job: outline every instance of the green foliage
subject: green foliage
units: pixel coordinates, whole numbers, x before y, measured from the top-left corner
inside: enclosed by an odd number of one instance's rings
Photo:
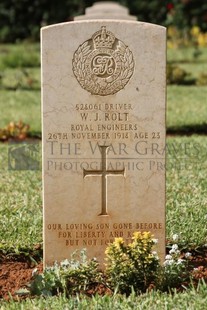
[[[84,13],[85,8],[91,5],[98,0],[64,0],[60,1],[50,0],[37,0],[32,2],[29,0],[2,0],[0,4],[0,42],[13,42],[27,38],[39,40],[39,31],[41,26],[62,22],[71,21],[73,17]],[[189,28],[196,24],[204,31],[207,31],[206,20],[206,14],[207,8],[206,1],[202,0],[189,0],[185,1],[173,0],[169,2],[167,1],[153,0],[149,1],[127,0],[119,0],[115,2],[118,2],[128,7],[131,14],[137,16],[138,20],[163,25],[174,25],[180,29]]]
[[[113,288],[117,288],[121,293],[129,294],[133,288],[135,292],[144,292],[153,284],[156,279],[159,265],[159,261],[156,252],[153,252],[153,247],[156,242],[152,239],[152,235],[148,232],[140,233],[142,232],[134,232],[132,239],[132,243],[125,245],[123,238],[116,238],[114,242],[106,248],[106,259],[107,263],[106,268],[106,273],[108,277],[109,282]]]
[[[198,57],[195,57],[195,50],[197,50],[197,48],[193,47],[184,47],[176,49],[172,48],[168,48],[167,51],[167,59],[169,63],[190,64],[194,65],[194,69],[196,69],[196,67],[201,65],[204,67],[200,69],[205,71],[206,65],[207,67],[206,61],[207,63],[207,48],[203,47],[200,47],[199,50],[200,51]],[[192,69],[191,74],[193,74],[193,70]]]
[[[153,23],[158,24],[164,24],[165,22],[167,11],[167,6],[165,2],[156,0],[146,1],[133,0],[135,1],[128,0],[124,0],[122,4],[126,5],[129,9],[131,14],[137,16],[139,21],[141,21]]]
[[[188,283],[190,280],[190,272],[188,268],[188,261],[191,256],[191,253],[187,252],[185,255],[185,259],[181,258],[181,253],[176,242],[177,240],[178,242],[178,235],[174,234],[176,235],[173,235],[173,239],[174,243],[169,251],[169,254],[166,255],[165,260],[162,267],[161,266],[160,275],[160,282],[158,286],[161,291],[171,291],[175,288],[180,287],[184,283]]]
[[[8,170],[8,143],[0,143],[0,194],[1,198],[0,211],[0,252],[13,256],[22,253],[25,255],[30,255],[36,246],[42,244],[42,179],[40,170],[34,171],[18,171]],[[41,161],[41,152],[39,155]]]
[[[103,281],[102,276],[98,269],[98,264],[95,259],[88,261],[84,249],[79,254],[76,252],[72,255],[71,260],[65,260],[60,263],[60,265],[56,263],[53,267],[46,267],[43,274],[34,275],[34,280],[31,284],[30,290],[32,295],[38,295],[51,296],[63,293],[65,296],[74,295],[85,292],[92,286]]]
[[[15,70],[15,69],[6,70],[1,74],[0,89],[13,90],[39,90],[40,88],[40,84],[37,78],[33,75],[34,70],[31,71],[31,68],[30,70],[26,69],[22,68],[24,69],[19,69]]]
[[[196,82],[196,85],[201,86],[207,86],[207,73],[201,73]]]
[[[171,243],[172,234],[176,231],[179,235],[177,242],[180,249],[194,249],[207,244],[207,231],[206,216],[207,212],[206,199],[207,191],[206,168],[206,137],[193,135],[185,137],[168,137],[167,142],[175,152],[167,152],[167,239]],[[42,216],[41,171],[8,171],[8,155],[7,144],[0,143],[0,192],[1,196],[0,215],[0,250],[9,255],[18,254],[24,252],[25,255],[33,255],[31,253],[37,243],[42,243]],[[63,296],[47,298],[42,297],[24,300],[20,302],[0,302],[2,309],[63,309],[67,308],[76,309],[95,309],[99,308],[108,309],[166,309],[166,303],[169,309],[193,309],[203,310],[207,302],[207,288],[205,283],[201,283],[197,289],[191,288],[183,293],[163,294],[155,291],[139,296],[132,294],[127,298],[122,295],[107,296],[101,297],[95,295],[92,299],[84,298],[79,296],[68,299]],[[200,133],[205,133],[207,114],[206,106],[207,88],[196,86],[179,86],[173,85],[168,87],[168,109],[167,114],[168,128],[174,128],[177,134],[183,129],[190,129],[190,134],[200,128]],[[40,131],[40,92],[20,90],[12,91],[2,89],[0,93],[0,108],[3,112],[1,116],[1,127],[6,126],[12,118],[16,123],[20,119],[30,124],[32,132]],[[192,73],[194,78],[198,77],[202,71],[205,72],[207,50],[202,48],[199,56],[196,60],[193,55],[194,49],[189,47],[188,49],[168,50],[168,58],[172,63],[179,62],[179,66]],[[39,69],[27,69],[30,75],[35,75],[35,80],[39,77]],[[4,71],[9,83],[10,75],[16,72],[11,69],[8,73]],[[12,48],[18,49],[18,45],[6,47],[6,53]],[[3,56],[4,47],[0,45],[0,52]],[[166,281],[177,282],[172,277]],[[0,57],[0,69],[4,68]],[[193,153],[189,157],[188,152],[193,149]]]
[[[185,258],[181,258],[181,253],[176,243],[173,244],[163,264],[160,265],[157,253],[152,249],[156,241],[149,232],[134,232],[132,239],[132,243],[125,245],[122,238],[115,238],[115,241],[106,248],[106,275],[98,269],[98,264],[95,259],[88,261],[84,250],[80,251],[79,255],[77,251],[72,255],[71,260],[64,260],[59,264],[55,264],[51,267],[47,267],[42,274],[36,274],[36,269],[33,270],[34,279],[30,286],[30,291],[32,295],[37,295],[52,296],[62,294],[67,297],[80,293],[85,294],[90,289],[95,292],[94,288],[105,280],[114,291],[128,295],[132,292],[138,294],[146,291],[150,288],[158,289],[162,291],[170,291],[188,281],[189,283],[190,273],[188,269],[188,258],[192,256],[189,252],[185,254]],[[172,240],[177,241],[177,235],[174,235]]]
[[[65,0],[61,1],[49,0],[37,0],[32,2],[29,0],[2,0],[0,4],[0,42],[14,42],[17,40],[21,40],[29,37],[31,39],[39,39],[40,26],[71,20],[74,15],[78,13],[79,14],[83,13],[84,1],[82,0]]]
[[[30,129],[29,134],[34,136],[38,135],[41,136],[41,114],[40,112],[41,108],[40,91],[28,90],[17,89],[16,91],[11,91],[2,89],[0,92],[0,110],[5,112],[1,114],[0,128],[6,127],[8,123],[12,120],[16,123],[21,119],[25,123],[30,125]]]
[[[207,89],[206,87],[191,86],[169,85],[167,93],[167,130],[179,134],[191,134],[195,133],[206,134],[207,125],[207,111],[206,107]]]
[[[26,44],[5,45],[0,45],[0,57],[1,55],[0,67],[1,69],[10,68],[24,68],[39,67],[40,65],[40,49],[38,44],[28,44],[24,43]]]
[[[167,240],[173,243],[172,236],[175,232],[179,235],[178,244],[181,249],[193,249],[207,245],[207,223],[206,219],[207,215],[207,206],[206,202],[207,192],[207,184],[206,173],[207,161],[206,154],[207,136],[196,136],[186,137],[168,138],[167,143],[168,148],[167,153],[167,159],[166,174],[167,178],[166,187],[166,208],[167,212],[166,216],[167,228]]]
[[[169,64],[167,67],[167,83],[170,84],[187,84],[187,80],[185,79],[190,75],[186,71],[178,66]]]
[[[190,73],[188,72],[180,66],[172,64],[168,64],[167,67],[166,77],[167,79],[167,84],[186,85],[192,85],[203,86],[207,85],[207,74],[202,72],[197,78],[192,78]]]
[[[10,122],[6,127],[2,129],[0,127],[0,141],[5,141],[11,139],[23,140],[27,137],[29,129],[29,125],[25,124],[21,121],[20,121],[16,123],[14,122]]]
[[[174,3],[175,7],[174,18],[175,18],[174,22],[177,26],[181,28],[197,25],[202,29],[206,31],[207,30],[206,19],[207,5],[206,1],[202,0],[189,0],[185,1],[173,0],[172,2]]]
[[[92,298],[87,298],[79,295],[69,298],[65,297],[64,295],[48,297],[41,296],[37,298],[28,298],[18,301],[13,300],[7,301],[2,300],[0,303],[2,310],[64,310],[84,310],[88,309],[93,310],[107,310],[111,309],[116,310],[178,310],[201,310],[205,309],[207,302],[207,286],[205,282],[201,281],[197,288],[191,287],[187,290],[183,292],[173,292],[173,294],[168,294],[157,291],[152,291],[146,294],[138,295],[138,296],[133,293],[126,298],[126,296],[118,294],[114,294],[113,296],[99,296],[98,294]]]

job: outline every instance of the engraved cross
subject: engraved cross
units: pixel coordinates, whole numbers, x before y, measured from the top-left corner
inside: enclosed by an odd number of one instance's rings
[[[110,175],[115,175],[124,176],[125,170],[125,168],[121,170],[107,170],[107,157],[106,159],[107,148],[110,146],[99,146],[101,154],[101,161],[102,159],[101,166],[101,170],[87,170],[83,169],[83,177],[89,176],[98,175],[102,177],[102,188],[101,192],[102,200],[102,206],[101,213],[98,215],[108,215],[107,210],[107,176]]]

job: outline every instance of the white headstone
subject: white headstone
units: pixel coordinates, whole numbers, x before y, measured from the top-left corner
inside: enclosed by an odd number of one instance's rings
[[[133,231],[151,231],[159,241],[157,249],[160,256],[165,256],[165,158],[164,154],[165,140],[165,90],[166,80],[165,76],[166,58],[166,31],[164,27],[141,22],[101,20],[91,20],[58,24],[42,28],[42,81],[43,149],[44,207],[44,261],[46,265],[68,258],[77,249],[87,248],[89,257],[96,257],[103,264],[105,247],[117,237],[122,237],[130,243]]]

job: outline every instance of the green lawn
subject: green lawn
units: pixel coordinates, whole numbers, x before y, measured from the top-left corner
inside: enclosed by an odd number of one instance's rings
[[[167,143],[167,229],[167,239],[170,240],[173,234],[180,234],[179,245],[189,250],[207,244],[207,206],[206,202],[207,192],[206,166],[207,164],[206,154],[207,148],[207,137],[199,136],[195,136],[189,137],[180,137],[168,138]],[[41,171],[18,171],[8,170],[8,152],[9,146],[6,144],[0,144],[0,160],[1,164],[0,185],[1,198],[0,213],[0,224],[1,228],[0,232],[1,248],[8,252],[12,251],[17,253],[23,249],[32,250],[35,244],[42,243],[42,207],[41,184]]]
[[[0,81],[0,109],[2,112],[0,120],[0,128],[5,126],[11,121],[17,121],[21,120],[30,125],[30,130],[31,134],[41,133],[40,108],[40,70],[38,66],[39,62],[39,45],[30,45],[0,45],[0,72],[2,77]],[[195,132],[200,133],[207,129],[207,86],[181,86],[171,85],[167,87],[167,128],[170,133],[182,133]],[[201,53],[196,60],[193,56],[195,49],[189,48],[190,49],[168,50],[168,61],[174,60],[179,65],[191,73],[193,77],[197,76],[201,73],[207,72],[207,49],[202,48]],[[28,58],[29,52],[35,60],[33,61],[34,67],[30,68],[32,64]],[[15,64],[15,60],[17,68],[13,68]],[[17,90],[10,90],[9,87]]]
[[[33,299],[28,299],[17,303],[13,301],[9,302],[0,302],[1,309],[8,310],[70,310],[84,310],[88,309],[93,310],[160,310],[202,310],[206,309],[207,299],[207,287],[204,283],[199,285],[198,289],[196,290],[192,288],[182,293],[169,294],[157,292],[152,292],[138,296],[132,294],[127,298],[118,294],[111,297],[107,296],[96,296],[91,299],[91,298],[83,296],[79,296],[68,299],[64,297],[53,297]]]
[[[172,49],[168,49],[167,54],[167,56],[168,62],[172,63],[199,63],[204,63],[204,65],[206,65],[207,59],[207,49],[204,47],[201,48],[189,47],[188,48]]]
[[[200,132],[207,129],[207,106],[207,87],[203,86],[178,86],[174,85],[172,86],[168,86],[167,93],[167,128],[175,133],[182,131]],[[4,127],[11,121],[17,121],[21,120],[30,125],[30,131],[33,135],[37,133],[41,134],[41,119],[40,115],[41,105],[40,90],[21,90],[11,91],[3,89],[4,90],[0,90],[0,109],[2,112],[0,122],[0,128]]]
[[[184,130],[194,132],[201,130],[205,130],[205,133],[207,133],[207,86],[182,86],[172,85],[168,86],[167,93],[167,129],[175,131],[180,131]]]
[[[178,246],[184,249],[189,250],[207,246],[207,181],[206,177],[207,153],[207,138],[206,134],[207,122],[207,86],[183,86],[169,85],[167,92],[167,127],[169,133],[177,134],[177,136],[169,135],[167,139],[167,159],[166,174],[167,178],[166,191],[166,199],[167,241],[171,243],[173,234],[179,234]],[[33,256],[35,245],[42,244],[42,183],[41,170],[33,171],[22,171],[8,170],[8,163],[10,146],[6,143],[0,143],[0,250],[6,254],[23,254]],[[39,44],[30,45],[0,45],[0,108],[1,112],[0,123],[0,128],[4,127],[11,121],[22,121],[30,125],[30,134],[41,134],[40,107],[40,89]],[[28,299],[18,303],[13,301],[7,302],[0,301],[0,309],[82,309],[150,309],[154,310],[161,309],[175,309],[202,310],[206,307],[207,299],[207,286],[203,283],[196,290],[192,288],[183,293],[168,294],[157,292],[153,292],[136,297],[132,294],[129,298],[119,295],[89,298],[80,296],[69,299],[62,297]],[[201,49],[201,54],[195,57],[195,49],[168,50],[168,60],[180,66],[191,73],[193,77],[197,77],[201,72],[206,71],[207,57],[207,49]],[[187,136],[188,133],[199,133],[200,135]],[[32,77],[33,82],[29,83]]]
[[[0,90],[0,110],[2,111],[0,121],[0,129],[7,125],[11,121],[17,121],[21,120],[25,123],[30,125],[30,132],[33,134],[41,134],[41,106],[40,91],[16,90],[17,91]]]

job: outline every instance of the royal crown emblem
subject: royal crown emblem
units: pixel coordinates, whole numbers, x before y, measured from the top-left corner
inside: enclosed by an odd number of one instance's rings
[[[134,61],[132,53],[126,45],[122,41],[117,39],[113,33],[107,30],[105,26],[102,26],[100,30],[93,34],[91,38],[80,45],[74,54],[73,61],[73,70],[74,74],[82,88],[94,95],[100,95],[102,96],[111,95],[123,89],[130,79],[134,70]]]

